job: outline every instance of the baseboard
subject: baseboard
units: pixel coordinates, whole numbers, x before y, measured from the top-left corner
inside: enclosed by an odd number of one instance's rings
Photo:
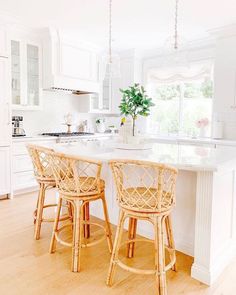
[[[22,195],[23,194],[37,191],[39,188],[39,186],[37,185],[35,186],[30,187],[19,189],[17,189],[13,191],[13,197],[18,195]]]
[[[202,282],[209,286],[216,282],[216,281],[222,273],[223,271],[230,263],[236,256],[236,244],[232,241],[230,245],[226,246],[222,251],[224,255],[222,255],[218,254],[216,259],[214,259],[214,264],[211,265],[210,270],[207,268],[194,262],[191,269],[191,275],[193,278]]]

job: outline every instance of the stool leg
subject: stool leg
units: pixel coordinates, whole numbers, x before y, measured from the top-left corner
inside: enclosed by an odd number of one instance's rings
[[[166,228],[167,238],[168,242],[168,246],[172,249],[174,249],[174,252],[172,257],[170,257],[176,261],[176,259],[175,246],[173,234],[172,223],[171,216],[169,216],[171,215],[167,216],[165,220]],[[176,272],[177,271],[177,267],[176,262],[175,263],[172,268],[172,270]]]
[[[157,285],[158,295],[167,295],[166,275],[165,270],[165,248],[164,244],[163,225],[163,217],[159,216],[154,218],[155,241],[155,254],[156,274],[156,281]]]
[[[112,241],[112,234],[110,224],[108,212],[107,207],[105,196],[104,192],[101,197],[103,206],[105,222],[106,230],[107,241],[110,254],[111,253],[112,253],[113,244]]]
[[[73,214],[71,202],[67,201],[68,210],[68,214],[71,219],[73,219]]]
[[[114,273],[117,262],[119,251],[120,246],[122,238],[123,227],[125,219],[125,215],[122,209],[120,209],[119,219],[116,234],[113,249],[111,258],[110,263],[107,280],[106,282],[108,286],[111,286],[113,281]]]
[[[50,253],[54,253],[56,249],[56,241],[57,243],[55,235],[56,234],[58,230],[58,226],[60,219],[60,215],[62,204],[62,199],[63,198],[59,197],[57,208],[57,210],[54,223],[52,236],[50,245],[50,249],[49,251]]]
[[[85,222],[88,222],[90,219],[89,206],[89,202],[87,202],[83,207],[83,218]],[[89,237],[90,239],[90,224],[85,224],[83,225],[84,231],[84,238],[88,239]]]
[[[135,218],[129,218],[129,224],[128,235],[128,239],[130,239],[131,240],[136,238],[137,223],[137,219]],[[127,244],[127,258],[133,258],[134,256],[134,254],[135,242],[131,242]]]
[[[83,229],[82,231],[83,221],[83,209],[84,205],[82,204],[81,206],[81,201],[77,200],[76,199],[73,203],[73,209],[74,207],[73,214],[74,212],[73,221],[74,221],[73,232],[72,252],[72,272],[79,272],[80,270],[80,259],[81,249],[82,239],[82,235]]]
[[[40,184],[39,193],[38,197],[37,208],[37,212],[35,226],[35,231],[34,236],[36,240],[38,240],[40,239],[41,225],[42,223],[43,209],[45,197],[45,185],[41,183]]]

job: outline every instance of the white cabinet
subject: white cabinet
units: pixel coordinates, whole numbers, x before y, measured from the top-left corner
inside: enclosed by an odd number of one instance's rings
[[[8,147],[1,147],[0,145],[0,164],[1,162],[0,169],[0,196],[3,195],[10,194],[11,190],[10,183],[10,148]]]
[[[101,113],[120,114],[119,107],[118,107],[120,103],[121,98],[121,94],[119,90],[120,84],[120,80],[119,78],[113,79],[115,78],[111,79],[105,79],[102,81],[100,81],[100,92],[96,94],[91,94],[90,97],[90,107],[89,111],[92,113]]]
[[[11,81],[12,103],[12,109],[31,110],[35,110],[40,109],[41,105],[41,47],[39,43],[23,40],[11,39]]]
[[[42,144],[44,145],[50,143],[57,142],[54,140],[47,141],[43,140],[36,140],[32,139],[32,141],[20,139],[14,139],[12,147],[12,156],[13,160],[12,161],[13,165],[12,170],[12,189],[14,195],[21,194],[25,192],[29,192],[38,189],[38,184],[35,178],[31,159],[29,155],[26,147],[27,143],[36,144]]]
[[[9,98],[9,65],[8,60],[9,59],[0,57],[0,146],[8,146],[10,145],[11,133],[11,114]]]
[[[8,57],[9,52],[8,51],[8,45],[7,30],[5,26],[1,25],[0,26],[0,57]]]
[[[9,68],[8,58],[0,57],[0,195],[11,194],[10,179],[10,173],[11,169],[10,160],[10,156],[11,134],[11,117],[9,99],[9,73],[8,66]]]

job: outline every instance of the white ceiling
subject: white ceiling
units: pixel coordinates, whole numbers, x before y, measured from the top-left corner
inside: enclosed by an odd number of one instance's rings
[[[26,24],[35,27],[53,26],[74,31],[85,40],[96,43],[100,46],[107,44],[108,24],[108,0],[0,0],[0,10],[9,15],[15,16]],[[174,17],[174,0],[113,0],[113,31],[114,47],[119,49],[136,48],[143,50],[156,48],[161,46],[166,38],[173,33]],[[207,31],[214,28],[236,23],[236,0],[180,0],[180,30],[185,39],[190,40],[207,37],[208,35]]]

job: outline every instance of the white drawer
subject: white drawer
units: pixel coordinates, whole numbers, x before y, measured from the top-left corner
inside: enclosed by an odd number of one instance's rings
[[[32,141],[19,142],[13,142],[12,151],[13,149],[13,155],[24,155],[28,154],[28,149],[27,151],[26,145],[29,144],[42,145],[49,146],[55,142],[51,140],[52,141],[47,140],[49,141],[36,140],[36,141],[32,139]]]
[[[12,147],[13,155],[17,155],[28,154],[27,147],[26,149],[26,144],[23,142],[19,143],[13,143]]]
[[[13,172],[20,172],[29,171],[33,171],[33,167],[31,159],[29,155],[16,155],[14,156],[13,157]]]
[[[32,171],[27,171],[29,172],[25,172],[15,173],[13,175],[13,190],[28,189],[26,188],[32,187],[37,185],[37,183],[35,179],[34,175]]]

